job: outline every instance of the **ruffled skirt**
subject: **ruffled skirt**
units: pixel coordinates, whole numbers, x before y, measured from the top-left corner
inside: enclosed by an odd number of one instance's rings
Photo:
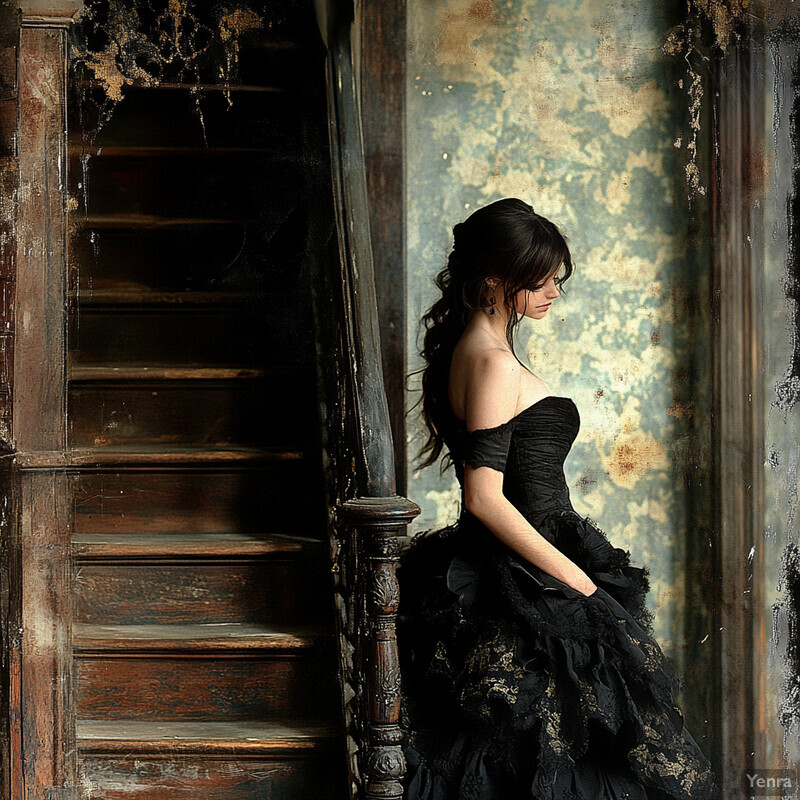
[[[613,547],[599,527],[573,510],[558,510],[537,523],[537,530],[583,569],[599,588],[588,598],[519,556],[468,514],[452,527],[418,536],[401,558],[398,639],[404,692],[403,721],[407,767],[404,798],[411,800],[709,800],[720,797],[710,764],[684,725],[684,719],[672,696],[682,685],[678,674],[653,637],[651,614],[645,605],[649,586],[648,569],[631,566],[629,552]]]

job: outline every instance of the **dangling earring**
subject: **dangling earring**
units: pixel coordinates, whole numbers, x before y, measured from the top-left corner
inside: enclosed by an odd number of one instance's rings
[[[486,314],[493,315],[497,312],[495,307],[496,303],[496,298],[494,294],[490,299],[490,306]]]

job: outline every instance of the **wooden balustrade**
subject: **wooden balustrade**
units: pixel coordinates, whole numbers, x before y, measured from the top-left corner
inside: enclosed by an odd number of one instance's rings
[[[343,647],[353,650],[343,674],[343,691],[354,694],[350,724],[357,751],[351,767],[355,796],[400,800],[406,765],[401,747],[400,710],[400,678],[395,627],[399,596],[395,570],[399,554],[399,538],[420,510],[414,502],[396,494],[395,456],[383,376],[358,91],[351,39],[360,30],[351,3],[330,2],[318,16],[327,49],[326,71],[328,88],[329,133],[341,279],[342,323],[344,332],[341,370],[348,383],[345,399],[353,407],[340,409],[350,447],[355,483],[338,507],[339,560],[335,567],[342,573]]]

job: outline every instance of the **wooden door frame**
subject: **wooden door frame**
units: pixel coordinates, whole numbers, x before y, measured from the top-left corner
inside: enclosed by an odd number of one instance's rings
[[[712,695],[720,715],[712,731],[711,756],[718,770],[724,798],[740,795],[743,770],[773,767],[765,762],[764,709],[766,654],[763,643],[767,642],[763,574],[765,421],[763,282],[763,211],[765,199],[763,152],[765,117],[763,86],[764,28],[754,14],[738,40],[716,61],[710,94],[718,112],[712,127],[711,237],[712,393],[713,530],[716,534],[713,544],[713,659],[715,668]]]

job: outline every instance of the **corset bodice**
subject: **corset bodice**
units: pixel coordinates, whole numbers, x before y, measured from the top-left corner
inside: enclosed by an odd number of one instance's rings
[[[494,465],[499,468],[505,454],[503,493],[526,518],[534,526],[552,511],[573,509],[564,471],[565,461],[580,429],[580,416],[576,405],[570,397],[550,395],[525,409],[502,425],[494,429],[484,429],[483,434],[493,437]],[[450,452],[453,458],[456,474],[462,489],[462,506],[463,510],[464,465],[470,438],[463,421],[458,420]]]

